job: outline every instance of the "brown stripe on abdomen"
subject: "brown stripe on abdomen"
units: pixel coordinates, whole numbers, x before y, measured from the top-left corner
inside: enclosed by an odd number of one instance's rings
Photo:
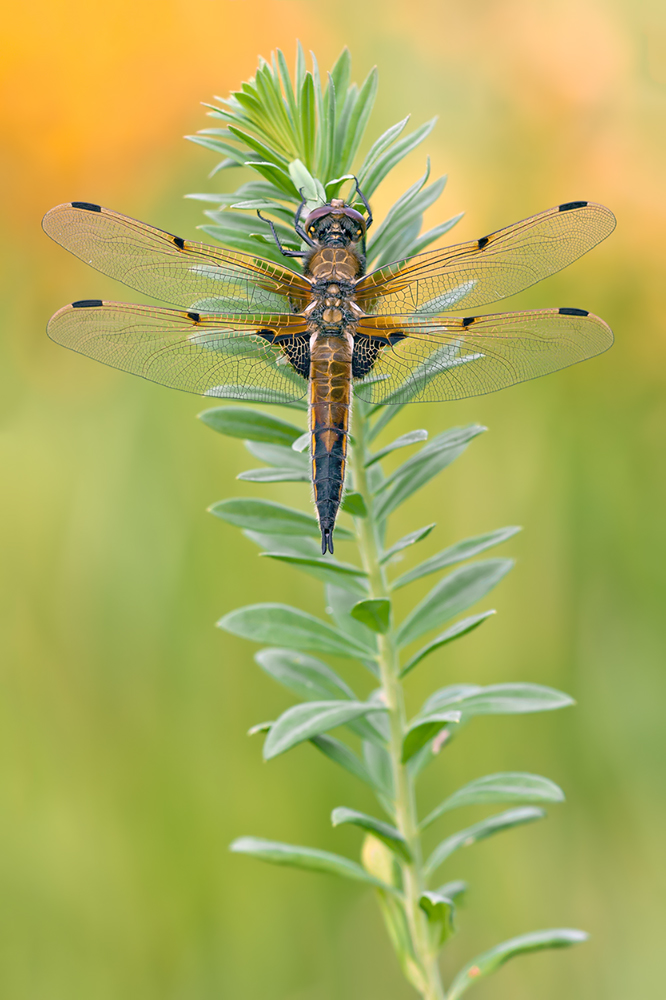
[[[310,388],[310,418],[312,473],[315,503],[322,534],[322,553],[333,552],[333,531],[343,491],[348,438],[349,417],[351,405],[351,368],[353,343],[350,336],[323,336],[319,334],[311,341]]]

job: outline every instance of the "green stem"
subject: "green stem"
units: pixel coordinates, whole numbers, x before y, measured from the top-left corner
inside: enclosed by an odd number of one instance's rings
[[[407,766],[402,763],[402,746],[406,728],[406,717],[403,686],[399,678],[400,662],[392,622],[390,630],[379,638],[379,664],[382,689],[388,712],[390,727],[389,745],[395,792],[395,823],[408,845],[412,858],[412,863],[401,862],[405,900],[405,909],[414,953],[424,980],[423,1000],[445,1000],[435,951],[432,947],[426,917],[418,902],[423,889],[422,856],[416,809],[414,781]],[[356,519],[357,539],[364,569],[368,572],[371,598],[388,598],[390,594],[383,566],[379,563],[382,550],[378,523],[372,512],[372,497],[365,464],[370,456],[368,448],[370,425],[363,405],[357,405],[354,417],[354,445],[351,451],[350,462],[353,473],[354,489],[363,496],[368,513],[367,517]]]

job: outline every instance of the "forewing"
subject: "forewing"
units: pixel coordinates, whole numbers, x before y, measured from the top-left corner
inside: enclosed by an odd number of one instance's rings
[[[61,308],[49,321],[48,334],[56,342],[106,364],[170,387],[204,395],[243,399],[251,392],[253,400],[271,403],[288,402],[304,397],[308,383],[294,372],[281,350],[258,333],[300,336],[306,329],[303,320],[296,316],[219,317],[132,304],[87,300]]]
[[[401,317],[401,326],[394,320],[363,320],[359,325],[357,336],[393,336],[393,346],[388,342],[379,355],[367,379],[357,383],[355,391],[362,399],[374,403],[402,404],[408,402],[446,401],[484,394],[561,369],[606,351],[613,342],[613,334],[605,322],[592,314],[576,309],[550,309],[438,320]],[[395,340],[399,333],[406,335],[404,340]]]
[[[489,304],[514,294],[567,266],[608,236],[615,228],[615,217],[605,206],[590,202],[573,202],[558,206],[477,240],[422,254],[386,266],[362,278],[356,288],[356,299],[368,314],[383,315],[416,313],[427,316]]]
[[[310,285],[301,275],[261,257],[214,248],[203,243],[191,242],[112,211],[89,203],[75,202],[60,205],[47,212],[42,223],[46,233],[62,246],[96,269],[147,295],[188,308],[218,313],[251,312],[290,313],[300,310],[307,300]]]

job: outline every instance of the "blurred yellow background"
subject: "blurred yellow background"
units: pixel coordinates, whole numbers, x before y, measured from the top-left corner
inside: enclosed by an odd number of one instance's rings
[[[618,215],[617,233],[585,259],[516,300],[515,306],[577,305],[601,314],[617,333],[613,351],[574,369],[488,397],[448,405],[406,408],[392,426],[399,432],[478,420],[491,428],[450,470],[398,512],[391,537],[436,519],[440,527],[421,548],[426,555],[463,536],[518,522],[526,531],[497,552],[518,557],[518,566],[488,603],[501,613],[472,637],[425,663],[409,684],[413,707],[438,682],[532,680],[574,694],[579,707],[544,717],[479,719],[428,774],[422,794],[427,808],[462,781],[500,769],[542,772],[563,785],[569,801],[547,820],[463,852],[448,870],[472,883],[460,933],[446,956],[447,978],[476,952],[515,934],[550,925],[586,928],[592,941],[572,951],[520,959],[475,989],[479,1000],[613,1000],[662,996],[666,973],[665,748],[666,664],[666,294],[666,13],[646,0],[365,0],[108,0],[34,0],[5,8],[1,45],[3,208],[0,398],[3,655],[0,697],[0,995],[7,1000],[323,1000],[408,997],[370,894],[332,879],[274,868],[226,853],[233,836],[253,834],[356,854],[358,834],[329,827],[333,806],[372,807],[363,789],[306,746],[266,766],[246,728],[281,711],[291,700],[253,665],[253,647],[212,627],[220,614],[248,602],[283,599],[323,615],[322,597],[309,578],[263,560],[235,529],[204,513],[210,503],[231,495],[263,495],[308,508],[308,489],[295,485],[266,489],[234,482],[236,473],[255,464],[238,442],[218,437],[194,419],[203,402],[113,371],[52,345],[43,332],[50,313],[73,298],[132,296],[50,243],[38,225],[45,209],[64,200],[92,200],[194,239],[203,216],[182,194],[241,183],[235,171],[207,180],[216,157],[180,138],[210,124],[198,102],[236,87],[276,45],[293,61],[296,37],[328,68],[345,43],[351,47],[356,80],[378,64],[381,91],[368,138],[412,111],[414,125],[439,114],[435,134],[401,166],[374,201],[378,215],[422,170],[426,151],[450,183],[426,223],[466,211],[452,240],[470,239],[560,202],[581,198],[606,202]],[[406,608],[427,585],[399,592]]]

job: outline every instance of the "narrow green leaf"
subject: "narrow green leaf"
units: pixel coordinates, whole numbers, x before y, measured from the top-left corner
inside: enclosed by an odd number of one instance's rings
[[[280,603],[267,603],[248,606],[228,613],[217,622],[217,626],[242,637],[257,642],[348,657],[373,657],[373,651],[363,646],[322,621],[298,609]]]
[[[334,150],[331,169],[336,176],[348,172],[341,154],[348,135],[350,120],[358,99],[358,86],[354,83],[342,94],[336,86],[336,124]]]
[[[491,591],[514,565],[513,560],[505,559],[490,559],[459,568],[440,581],[401,624],[397,634],[398,642],[401,647],[406,645],[424,633],[440,626],[478,601]]]
[[[318,164],[318,175],[324,180],[328,198],[338,194],[338,186],[335,180],[326,182],[326,178],[330,177],[335,158],[335,135],[337,116],[337,96],[334,82],[329,72],[323,103],[323,110],[319,125],[319,134],[321,138],[321,149]],[[333,189],[328,197],[328,189],[329,185]]]
[[[310,431],[306,431],[299,436],[292,444],[291,446],[294,451],[301,453],[307,449],[310,443],[311,434]]]
[[[388,599],[381,599],[366,599],[355,604],[352,608],[350,613],[353,618],[365,625],[373,631],[384,635],[390,629],[391,603]]]
[[[289,446],[246,440],[245,445],[250,454],[269,465],[279,468],[288,468],[309,474],[310,469],[307,457],[295,451]]]
[[[318,63],[314,52],[310,50],[312,62],[312,72],[314,87],[315,117],[315,136],[314,151],[312,167],[315,175],[326,178],[326,171],[321,171],[322,161],[322,153],[325,142],[325,114],[324,97]]]
[[[451,230],[463,217],[465,213],[461,212],[424,233],[420,234],[406,247],[398,252],[400,257],[402,254],[409,255],[415,255],[421,253],[430,245]]]
[[[263,649],[256,653],[254,659],[264,672],[298,696],[309,701],[317,701],[333,699],[357,700],[353,691],[328,665],[315,658],[291,649],[270,647]]]
[[[302,153],[305,164],[308,168],[313,167],[316,132],[316,103],[313,77],[311,73],[306,72],[301,88],[299,104],[300,132]]]
[[[294,187],[288,174],[273,163],[260,160],[255,160],[248,158],[243,165],[250,167],[258,173],[278,189],[289,197],[295,200],[299,198],[298,192]]]
[[[266,388],[254,390],[244,385],[225,384],[207,391],[204,395],[218,398],[240,400],[244,402],[253,402],[264,404],[286,405],[298,410],[307,410],[307,403],[300,398],[285,391]],[[217,227],[199,227],[206,231],[210,231]]]
[[[400,436],[393,442],[371,456],[365,464],[368,467],[379,461],[395,450],[417,443],[422,442],[427,440],[428,434],[427,430],[415,430]]]
[[[478,536],[456,543],[407,572],[395,580],[390,586],[394,590],[425,576],[438,571],[456,563],[469,559],[494,546],[502,543],[523,529],[517,526],[511,526]]]
[[[372,788],[376,788],[374,780],[362,761],[357,756],[346,744],[329,735],[322,734],[311,738],[310,742],[320,750],[324,755]]]
[[[374,656],[377,646],[377,635],[361,623],[351,617],[350,611],[356,602],[355,597],[337,585],[327,584],[325,592],[327,613],[330,614],[339,630],[350,637],[356,642],[372,650]],[[372,669],[377,670],[374,664]]]
[[[371,240],[368,249],[368,258],[372,260],[379,256],[379,267],[391,262],[397,257],[406,252],[407,248],[421,228],[423,213],[441,194],[446,182],[446,177],[439,179],[425,188],[430,172],[430,163],[428,159],[425,173],[394,203]],[[415,222],[417,224],[414,237],[404,236]]]
[[[408,766],[411,777],[415,780],[423,769],[437,757],[444,747],[449,746],[453,738],[457,735],[464,720],[462,718],[459,724],[453,723],[446,725],[409,760]]]
[[[485,620],[496,613],[493,609],[479,614],[463,619],[452,626],[421,649],[409,659],[399,674],[400,678],[404,677],[412,670],[426,657],[433,652],[452,641],[465,635],[476,629]]]
[[[453,834],[442,841],[428,859],[423,870],[425,877],[430,875],[453,853],[461,847],[466,847],[495,834],[545,817],[545,811],[537,807],[527,806],[506,811],[483,820],[467,828]]]
[[[378,83],[378,72],[375,66],[370,72],[362,85],[354,108],[349,120],[346,136],[341,144],[340,163],[341,172],[345,172],[350,169],[355,155],[364,133],[376,98]]]
[[[474,715],[495,714],[521,714],[560,709],[574,704],[574,700],[567,694],[545,686],[527,683],[507,683],[481,687],[470,685],[458,685],[442,689],[430,697],[423,706],[422,712],[440,711],[455,708],[461,711],[465,719]]]
[[[292,535],[320,536],[320,528],[317,520],[314,516],[274,502],[255,498],[233,498],[215,503],[209,510],[214,515],[239,527],[258,532]],[[336,527],[337,538],[353,538],[352,533],[342,527]]]
[[[334,827],[345,824],[354,825],[370,833],[382,842],[391,850],[409,863],[412,859],[411,853],[404,838],[396,828],[382,821],[363,813],[344,807],[338,807],[331,813],[331,822]]]
[[[276,552],[265,552],[261,555],[293,566],[326,583],[331,583],[344,588],[357,595],[367,594],[367,575],[364,570],[350,564],[340,562],[331,558],[316,557],[293,555]]]
[[[364,761],[376,787],[381,791],[387,801],[392,803],[395,796],[392,762],[391,757],[386,747],[374,741],[364,740],[362,746]],[[388,810],[390,815],[392,810]]]
[[[261,160],[285,171],[288,165],[288,159],[276,150],[274,146],[269,146],[259,140],[248,132],[239,128],[235,125],[229,124],[228,129],[231,134],[259,156]]]
[[[289,173],[293,183],[299,192],[299,198],[304,195],[306,199],[306,210],[310,210],[321,205],[326,200],[324,191],[319,181],[313,176],[305,165],[301,160],[297,159],[289,163]]]
[[[573,929],[550,929],[528,933],[509,940],[476,957],[458,973],[446,995],[446,1000],[456,1000],[464,994],[471,985],[500,968],[508,960],[519,955],[550,948],[561,948],[584,942],[588,939],[587,933]]]
[[[358,517],[363,518],[367,517],[368,511],[362,494],[355,492],[347,492],[344,496],[341,506],[342,510],[354,517]]]
[[[284,535],[270,535],[245,529],[242,534],[263,550],[293,555],[320,556],[320,544],[313,539],[306,536]]]
[[[408,116],[388,129],[372,144],[359,171],[359,177],[365,176],[370,168],[378,158],[382,154],[395,142],[404,129],[408,121],[410,116]]]
[[[243,166],[251,158],[251,154],[244,150],[223,142],[216,138],[203,135],[189,135],[184,137],[193,143],[218,153],[222,153],[226,157],[231,160],[238,166]]]
[[[253,726],[247,731],[247,735],[250,736],[268,732],[275,723],[275,720],[260,723]]]
[[[290,468],[280,468],[273,467],[248,470],[237,475],[236,480],[262,483],[283,482],[309,482],[311,477],[307,471]]]
[[[271,863],[336,875],[368,883],[388,891],[393,891],[391,887],[379,881],[364,870],[361,866],[347,858],[328,852],[313,848],[286,844],[253,837],[242,837],[234,841],[230,846],[231,852],[247,854]]]
[[[459,723],[462,714],[458,711],[448,711],[446,712],[434,712],[427,715],[420,716],[413,720],[410,724],[403,740],[402,763],[406,763],[420,750],[444,729],[447,723]]]
[[[366,702],[335,700],[310,702],[293,706],[284,712],[271,728],[264,743],[263,755],[266,762],[299,744],[339,726],[347,724],[370,713],[382,710],[382,706]]]
[[[228,436],[290,447],[303,433],[301,428],[268,414],[245,407],[224,406],[208,409],[198,414],[198,419],[215,431]]]
[[[358,701],[357,697],[351,689],[329,666],[317,659],[291,649],[281,648],[268,648],[255,653],[255,660],[269,675],[302,698],[311,701],[318,701],[336,699]],[[360,717],[349,722],[347,727],[363,739],[378,741],[381,737],[369,718]]]
[[[438,891],[426,891],[419,897],[419,905],[427,916],[432,942],[435,948],[441,947],[454,932],[455,905],[452,899]]]
[[[284,54],[280,49],[277,49],[277,57],[280,75],[284,92],[288,106],[290,119],[293,127],[297,119],[297,106],[290,75]]]
[[[564,802],[564,793],[553,781],[541,776],[518,772],[505,772],[485,776],[474,780],[456,791],[431,812],[420,824],[420,828],[424,829],[446,812],[452,809],[470,805],[509,802]]]
[[[436,891],[439,894],[447,897],[455,901],[459,896],[463,896],[467,892],[468,885],[465,881],[459,880],[453,880],[439,887]]]
[[[463,453],[470,441],[486,429],[478,425],[471,425],[463,428],[452,428],[444,432],[425,445],[417,454],[404,463],[390,476],[383,483],[375,504],[375,514],[378,519],[383,519]]]
[[[381,555],[380,561],[381,565],[387,562],[394,556],[406,548],[426,538],[437,524],[433,523],[404,536]]]
[[[336,92],[343,100],[350,83],[351,75],[351,55],[349,49],[345,46],[330,72],[331,77],[333,80]]]
[[[370,166],[366,173],[359,174],[359,183],[368,199],[371,196],[382,181],[393,168],[424,140],[434,127],[437,119],[433,119],[419,127],[405,137],[396,142],[375,160]]]
[[[298,98],[300,95],[306,71],[306,65],[304,52],[300,40],[298,40],[297,43],[296,62],[295,85],[295,92]]]

